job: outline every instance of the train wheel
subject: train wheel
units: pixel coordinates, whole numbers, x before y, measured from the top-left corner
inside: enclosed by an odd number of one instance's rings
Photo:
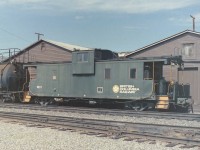
[[[10,98],[12,103],[16,102],[15,101],[15,95],[13,94],[11,94]]]
[[[17,97],[17,101],[22,102],[23,102],[23,94],[22,93],[18,93],[16,97]]]
[[[140,103],[127,102],[126,104],[125,102],[125,108],[129,109],[133,109],[135,111],[140,111],[141,109],[142,108]]]
[[[154,108],[153,107],[153,105],[148,104],[144,102],[129,102],[125,103],[125,108],[132,109],[135,111],[142,111],[150,109]]]
[[[6,94],[2,96],[2,102],[4,103],[9,102],[14,103],[15,101],[15,95],[13,94]]]
[[[35,98],[34,101],[36,104],[40,104],[42,106],[46,106],[53,103],[53,100],[48,98],[42,98],[38,99],[40,98]]]
[[[136,102],[135,107],[132,108],[136,111],[143,111],[147,109],[148,108],[146,104],[144,103],[137,103]]]
[[[2,102],[5,103],[6,102],[6,98],[2,98]]]
[[[140,111],[141,107],[141,104],[140,103],[136,103],[132,105],[132,109],[136,111]]]

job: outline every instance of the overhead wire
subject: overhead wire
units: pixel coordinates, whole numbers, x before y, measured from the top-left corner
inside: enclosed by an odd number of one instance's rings
[[[0,30],[1,30],[13,36],[14,37],[15,37],[22,40],[30,43],[31,41],[28,40],[22,37],[11,32],[5,29],[0,26]]]

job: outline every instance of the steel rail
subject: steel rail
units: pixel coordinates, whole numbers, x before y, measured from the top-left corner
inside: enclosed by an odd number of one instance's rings
[[[118,116],[140,117],[154,118],[161,119],[173,119],[182,120],[195,121],[199,121],[200,123],[200,114],[193,114],[179,113],[161,112],[150,112],[152,111],[137,112],[130,110],[112,109],[93,108],[74,107],[58,106],[50,106],[44,107],[33,105],[27,105],[19,104],[15,105],[11,104],[2,104],[1,106],[0,104],[0,108],[4,108],[23,109],[37,110],[44,111],[51,111],[64,112],[68,112],[86,114],[98,114]]]
[[[173,126],[169,125],[150,124],[140,123],[124,122],[116,121],[91,119],[77,118],[70,117],[54,116],[44,115],[32,114],[20,113],[6,112],[0,111],[0,118],[11,120],[17,120],[21,122],[27,122],[36,124],[36,126],[41,126],[41,125],[49,127],[56,127],[65,130],[74,130],[88,133],[89,134],[99,135],[103,134],[107,136],[111,136],[117,138],[140,138],[150,140],[161,140],[166,142],[170,142],[174,144],[183,144],[189,146],[200,146],[200,128],[198,127]]]

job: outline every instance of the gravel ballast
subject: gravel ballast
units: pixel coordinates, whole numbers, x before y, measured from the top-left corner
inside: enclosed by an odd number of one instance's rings
[[[139,143],[135,141],[123,141],[123,139],[113,139],[106,137],[100,137],[92,136],[81,134],[77,132],[61,131],[55,129],[47,128],[26,127],[25,125],[6,123],[4,121],[0,121],[1,125],[0,126],[0,133],[1,137],[0,142],[0,148],[8,150],[183,150],[178,146],[170,148],[165,147],[166,143],[162,142],[156,142],[156,144],[149,144],[149,142]],[[193,150],[199,150],[196,146]]]
[[[108,137],[99,137],[92,135],[87,135],[78,133],[80,132],[61,131],[54,129],[48,128],[26,127],[26,125],[23,125],[8,123],[3,120],[0,120],[1,125],[0,126],[0,149],[13,150],[114,150],[112,149],[119,150],[184,150],[180,146],[170,147],[165,147],[166,143],[157,141],[156,144],[148,144],[151,142],[147,142],[139,143],[135,141],[137,140],[131,141],[124,141],[122,137],[122,139],[112,139]],[[172,125],[193,126],[200,127],[199,123],[194,121],[167,120],[163,119],[147,118],[139,118],[122,116],[122,117],[113,116],[105,115],[83,114],[75,113],[57,112],[45,111],[40,111],[21,109],[16,109],[0,108],[0,111],[16,112],[27,113],[31,113],[47,115],[54,115],[72,117],[85,118],[107,120],[114,120],[131,122],[146,123],[170,124]],[[191,148],[191,150],[197,150],[200,148],[196,147],[195,148]]]

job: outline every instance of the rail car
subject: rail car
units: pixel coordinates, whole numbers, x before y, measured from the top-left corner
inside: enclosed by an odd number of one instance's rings
[[[4,102],[8,101],[12,101],[13,102],[17,100],[18,101],[22,100],[23,95],[24,91],[23,87],[24,89],[25,78],[26,80],[25,75],[22,63],[9,62],[7,63],[1,63],[0,66],[0,99]]]
[[[24,102],[29,102],[33,101],[45,104],[52,102],[74,101],[79,100],[86,101],[90,103],[101,103],[105,102],[124,103],[124,106],[136,110],[141,110],[156,109],[167,110],[171,108],[181,108],[188,109],[191,105],[191,100],[190,95],[185,92],[186,89],[184,85],[180,85],[178,82],[166,81],[163,76],[163,66],[174,64],[181,68],[183,64],[181,56],[167,57],[141,58],[135,59],[121,59],[116,57],[111,51],[105,50],[88,50],[86,51],[74,51],[72,54],[72,62],[42,63],[33,63],[25,64],[24,68],[26,71],[26,87],[24,91]]]

